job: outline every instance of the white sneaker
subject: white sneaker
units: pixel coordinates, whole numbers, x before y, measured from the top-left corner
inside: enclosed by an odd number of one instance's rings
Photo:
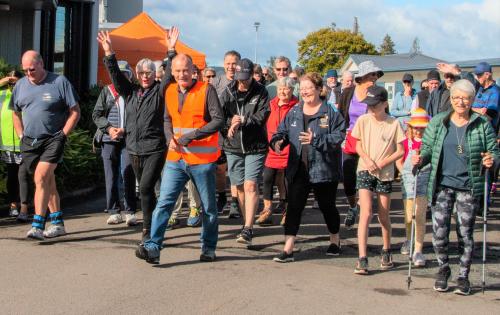
[[[128,213],[125,215],[125,219],[127,226],[133,226],[137,225],[137,218],[135,214],[133,213]]]
[[[415,252],[412,259],[413,260],[413,264],[417,267],[425,267],[426,263],[426,260],[424,256],[421,252]]]
[[[66,234],[65,227],[62,225],[51,225],[48,229],[43,232],[43,236],[47,237],[48,238],[52,238],[64,235]]]
[[[9,211],[9,216],[12,217],[17,217],[19,214],[19,210],[16,208],[11,208]]]
[[[34,227],[33,227],[28,231],[27,236],[29,238],[40,240],[44,240],[44,235],[42,230],[38,228]]]
[[[122,218],[121,214],[117,213],[115,214],[111,214],[107,220],[107,224],[111,225],[115,224],[119,224],[123,222],[123,218]]]

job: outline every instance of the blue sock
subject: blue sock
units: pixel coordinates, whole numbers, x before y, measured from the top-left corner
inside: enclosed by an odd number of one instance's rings
[[[49,217],[50,217],[52,226],[53,225],[64,225],[63,219],[62,216],[63,215],[62,211],[57,211],[59,212],[50,213]]]
[[[32,225],[32,227],[37,228],[43,230],[45,229],[45,217],[38,215],[35,214],[33,218]]]

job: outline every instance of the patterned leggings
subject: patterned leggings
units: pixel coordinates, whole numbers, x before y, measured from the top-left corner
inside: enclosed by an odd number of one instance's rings
[[[448,266],[448,251],[449,237],[451,222],[451,216],[455,207],[456,213],[457,234],[460,242],[463,247],[463,252],[460,258],[460,264],[459,277],[467,278],[469,273],[472,257],[474,244],[473,235],[475,220],[475,214],[479,207],[479,199],[474,197],[470,191],[461,191],[445,187],[438,187],[436,201],[432,208],[433,232],[433,238],[432,240],[435,253],[440,267],[444,267]]]

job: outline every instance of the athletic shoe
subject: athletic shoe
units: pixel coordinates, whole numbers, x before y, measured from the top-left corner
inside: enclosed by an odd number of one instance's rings
[[[388,250],[382,249],[381,254],[381,263],[380,268],[383,270],[385,270],[393,268],[394,266],[392,259],[392,255],[390,251],[391,250]]]
[[[282,218],[280,222],[280,225],[283,226],[285,225],[286,217],[286,212],[287,211],[283,212]]]
[[[51,225],[48,229],[43,232],[44,237],[48,238],[52,238],[60,236],[67,234],[66,233],[64,225]]]
[[[289,254],[284,251],[281,252],[281,253],[273,258],[273,261],[283,263],[293,262],[294,261],[293,252],[289,253]]]
[[[111,214],[107,220],[107,224],[111,225],[123,223],[124,222],[122,217],[120,213],[114,213],[116,214]]]
[[[43,232],[41,229],[34,227],[33,227],[28,231],[27,236],[29,238],[40,240],[44,240],[44,237]]]
[[[314,209],[319,209],[319,205],[317,201],[318,200],[314,200],[312,207]]]
[[[402,243],[401,248],[400,250],[401,254],[405,255],[409,255],[410,253],[410,249],[411,245],[409,240],[407,240]]]
[[[149,254],[148,250],[145,248],[143,244],[140,244],[137,248],[135,252],[136,257],[143,260],[151,264],[159,264],[159,256],[155,257],[150,257]]]
[[[200,225],[201,225],[201,213],[200,209],[195,207],[191,207],[189,216],[187,220],[187,226],[192,227],[196,227]]]
[[[225,206],[227,202],[227,198],[225,192],[218,195],[220,196],[217,199],[217,204],[218,214],[223,214]]]
[[[261,226],[269,226],[273,224],[272,219],[272,213],[271,209],[263,209],[255,222]]]
[[[347,212],[344,223],[345,227],[349,230],[352,229],[356,221],[356,217],[358,212],[359,212],[358,206],[357,206],[353,208],[349,208],[348,212]]]
[[[468,279],[466,278],[459,277],[457,280],[457,286],[454,291],[455,294],[462,295],[469,295],[471,291],[470,287],[470,283]]]
[[[240,212],[239,204],[236,202],[231,202],[230,209],[229,213],[228,218],[232,219],[233,218],[239,218],[241,217]]]
[[[137,225],[137,218],[135,214],[133,213],[127,213],[125,216],[125,221],[127,226],[133,226]]]
[[[241,232],[238,236],[237,238],[237,242],[240,243],[244,244],[251,245],[252,241],[252,238],[253,234],[252,229],[244,226]]]
[[[12,217],[17,217],[19,214],[19,210],[16,208],[10,208],[9,212],[9,216]]]
[[[286,211],[287,206],[287,202],[284,200],[280,200],[278,204],[275,208],[274,211],[278,213],[281,213]]]
[[[412,258],[413,262],[413,263],[415,266],[416,267],[425,267],[426,264],[426,260],[424,256],[421,252],[415,252]]]
[[[433,289],[436,291],[440,292],[444,292],[448,291],[449,287],[448,286],[448,279],[449,279],[451,275],[451,271],[449,267],[447,266],[445,267],[441,267],[437,273],[435,283]]]
[[[326,252],[326,255],[329,256],[339,256],[341,251],[341,249],[340,242],[338,245],[333,243],[331,243],[328,248]]]
[[[180,227],[180,220],[175,217],[170,217],[168,221],[166,229],[169,230],[175,229]]]
[[[216,255],[214,251],[206,251],[202,252],[199,259],[200,259],[200,262],[211,262],[215,261],[216,257]]]
[[[18,222],[25,223],[29,221],[28,214],[26,213],[20,212],[16,219]]]
[[[360,257],[357,262],[354,272],[355,274],[362,275],[368,275],[368,261],[367,257]]]

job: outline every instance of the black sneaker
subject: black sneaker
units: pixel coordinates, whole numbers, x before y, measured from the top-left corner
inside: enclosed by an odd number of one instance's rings
[[[278,204],[274,209],[274,212],[277,213],[281,213],[285,211],[286,211],[287,206],[287,202],[288,201],[281,199]]]
[[[240,243],[244,244],[251,245],[252,241],[252,235],[253,237],[252,229],[245,227],[244,227],[241,232],[237,237],[237,242]]]
[[[357,262],[354,272],[355,274],[362,275],[368,275],[368,261],[367,257],[360,257]]]
[[[216,257],[215,252],[210,252],[206,251],[208,252],[202,252],[202,254],[200,256],[200,262],[211,262],[215,261]]]
[[[340,254],[341,249],[340,242],[338,245],[333,243],[331,243],[328,248],[326,252],[326,255],[329,256],[339,256]]]
[[[283,263],[293,262],[294,261],[293,252],[292,252],[289,254],[284,251],[281,252],[281,253],[273,258],[273,261]]]
[[[150,257],[148,252],[146,248],[142,244],[138,246],[135,252],[136,257],[145,261],[151,264],[159,264],[159,256],[155,257]]]
[[[440,292],[444,292],[448,291],[449,287],[448,286],[448,279],[449,279],[451,275],[451,271],[449,267],[448,266],[444,267],[441,267],[436,276],[436,280],[434,286],[434,290]]]
[[[470,283],[468,279],[466,278],[459,277],[457,280],[457,286],[454,291],[455,294],[461,295],[465,295],[465,296],[469,295],[471,291],[470,287]]]
[[[392,255],[390,250],[388,250],[382,249],[381,254],[381,263],[380,268],[383,270],[387,270],[393,268],[394,266],[392,259]]]
[[[231,202],[230,209],[229,213],[228,218],[232,219],[233,218],[239,218],[241,217],[240,213],[240,209],[238,203],[234,202]]]
[[[349,209],[346,215],[344,223],[345,227],[349,230],[353,228],[354,225],[356,220],[357,210],[358,210],[357,206],[353,208],[349,208]]]

